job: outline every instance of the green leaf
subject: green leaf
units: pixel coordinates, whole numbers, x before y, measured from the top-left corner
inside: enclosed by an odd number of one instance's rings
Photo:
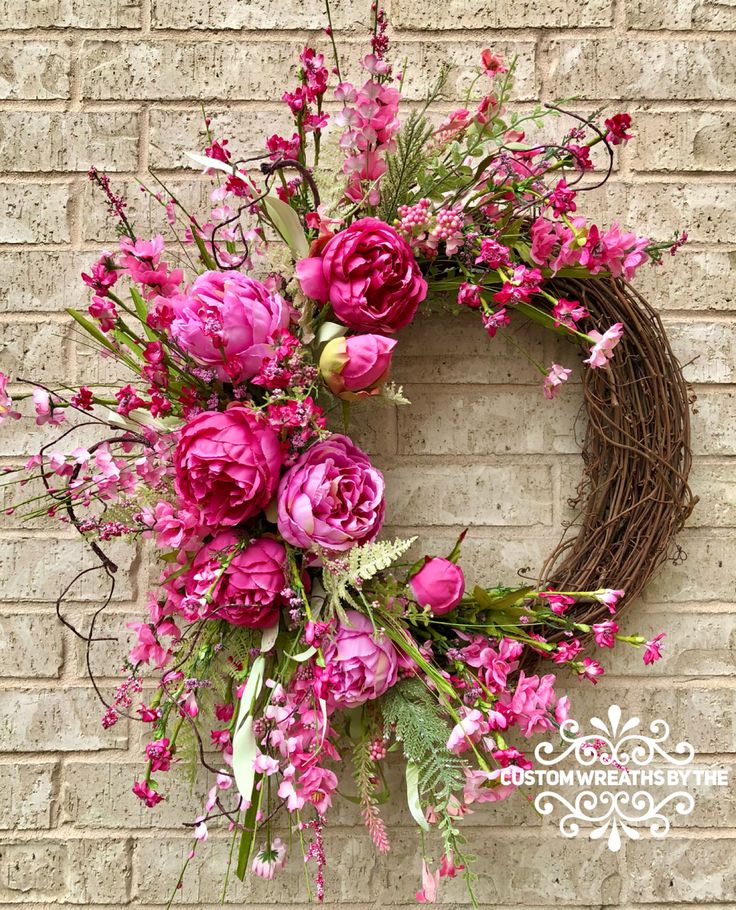
[[[453,548],[447,558],[451,562],[456,564],[460,556],[462,544],[467,534],[468,529],[466,527],[460,534]]]
[[[429,831],[429,825],[423,812],[421,806],[419,794],[419,769],[418,765],[411,761],[407,761],[406,768],[406,778],[407,798],[408,806],[413,818],[422,830]]]
[[[263,788],[255,790],[257,796],[246,811],[243,823],[243,831],[239,847],[236,874],[241,881],[246,877],[256,831],[256,821],[262,798]],[[262,780],[263,774],[256,774],[254,785],[257,785]]]
[[[495,595],[491,594],[486,590],[476,585],[472,592],[472,597],[478,605],[485,609],[492,609],[497,611],[501,611],[506,608],[513,606],[525,598],[527,594],[534,590],[533,587],[525,587],[508,591]]]
[[[276,197],[266,196],[262,201],[263,207],[278,233],[290,248],[295,260],[300,260],[309,256],[309,245],[305,233],[298,215],[293,208]]]

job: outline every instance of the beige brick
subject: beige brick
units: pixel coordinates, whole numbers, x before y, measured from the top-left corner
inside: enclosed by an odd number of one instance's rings
[[[282,85],[295,75],[300,44],[286,41],[250,42],[230,42],[141,40],[116,43],[90,40],[84,43],[81,59],[83,93],[86,98],[145,101],[161,99],[182,100],[216,99],[220,101],[238,99],[273,100],[273,85]]]
[[[50,539],[17,536],[11,539],[0,539],[0,573],[4,580],[0,600],[7,602],[25,601],[54,603],[61,592],[80,570],[97,564],[97,559],[82,538]],[[129,599],[132,595],[133,579],[130,574],[135,552],[129,544],[118,541],[105,544],[104,550],[118,565],[115,599]],[[109,583],[102,572],[89,573],[79,580],[67,597],[76,601],[96,601],[107,594]]]
[[[461,563],[466,579],[467,586],[471,588],[476,584],[491,586],[498,584],[513,586],[523,586],[530,578],[535,579],[546,558],[552,551],[559,537],[556,529],[526,531],[513,528],[504,528],[503,532],[473,527],[469,531],[462,545]],[[464,524],[454,529],[446,529],[430,527],[421,529],[421,533],[410,554],[412,559],[418,559],[426,555],[448,555],[457,540],[459,532],[464,528]],[[393,525],[387,525],[384,531],[386,536],[398,535],[404,537],[417,531],[399,523],[402,517],[390,509],[388,519]]]
[[[125,612],[106,610],[96,619],[93,630],[93,638],[102,639],[92,643],[89,649],[90,663],[94,677],[117,677],[121,675],[123,665],[136,639],[135,631],[127,628],[128,623],[141,620],[148,612],[144,609],[133,609]],[[87,643],[74,635],[67,658],[67,667],[80,678],[86,678],[88,674],[87,659]],[[81,631],[86,635],[91,628],[92,615],[88,612],[83,613],[69,610],[66,617]]]
[[[730,389],[717,392],[701,387],[697,391],[697,400],[692,409],[692,445],[694,453],[698,455],[736,455],[736,442],[733,438],[731,428],[736,420],[736,395]]]
[[[733,99],[736,95],[736,65],[730,41],[715,39],[672,40],[665,41],[649,40],[581,38],[551,39],[548,46],[549,62],[545,94],[559,97],[577,95],[592,99],[643,99],[710,100]]]
[[[116,28],[138,28],[141,20],[140,7],[140,0],[110,0],[102,5],[92,0],[7,0],[0,9],[0,29],[11,30],[42,28],[53,26],[57,28],[89,28],[93,29]]]
[[[556,28],[593,27],[610,25],[612,18],[612,0],[596,0],[583,4],[562,0],[546,3],[541,0],[532,0],[523,4],[506,5],[498,0],[453,0],[423,8],[408,0],[398,0],[398,8],[391,17],[398,27],[409,29],[443,29],[447,30],[501,28],[549,27],[552,22]],[[496,42],[488,41],[492,46]]]
[[[0,830],[26,830],[47,829],[52,826],[55,794],[54,776],[57,768],[57,762],[26,762],[0,765]]]
[[[71,46],[68,41],[11,41],[0,44],[0,99],[47,100],[69,97],[70,87],[70,75]]]
[[[347,432],[357,445],[369,454],[380,457],[394,455],[397,450],[397,415],[398,407],[384,400],[368,400],[353,403],[350,408]],[[345,428],[341,408],[337,408],[328,415],[328,425],[334,432],[345,433]]]
[[[636,137],[626,148],[633,169],[637,171],[731,171],[736,169],[736,116],[731,111],[697,111],[661,113],[647,110],[633,113]]]
[[[706,310],[733,310],[736,305],[736,251],[722,251],[692,252],[685,247],[673,257],[665,255],[662,266],[646,266],[637,272],[634,284],[637,290],[645,296],[652,305],[661,310],[674,309],[701,311]]]
[[[123,178],[112,178],[111,184],[114,191],[127,201],[126,216],[140,236],[151,236],[161,234],[170,241],[177,263],[182,257],[182,249],[174,239],[166,219],[165,207],[148,192],[141,192],[140,182]],[[103,242],[114,249],[118,235],[116,218],[108,212],[103,196],[89,183],[85,188],[82,198],[82,232],[85,240]],[[189,212],[197,216],[206,223],[213,205],[208,196],[216,184],[209,178],[200,179],[192,175],[189,180],[164,180],[168,190],[176,196]],[[157,192],[161,189],[150,179],[145,183],[149,190]],[[161,199],[168,203],[170,195],[161,191]],[[179,232],[183,233],[184,221],[178,222]],[[191,248],[186,246],[186,252],[191,255]],[[87,263],[92,262],[94,257],[88,257]]]
[[[736,378],[736,325],[728,322],[675,321],[667,320],[666,325],[667,333],[672,345],[674,353],[685,366],[683,371],[686,381],[700,383],[733,383]]]
[[[128,761],[124,763],[71,761],[66,764],[66,775],[60,798],[60,821],[74,824],[77,829],[123,828],[148,829],[172,829],[180,833],[184,822],[190,821],[201,812],[201,807],[211,782],[206,772],[198,774],[194,787],[190,787],[187,771],[180,767],[158,777],[161,791],[167,799],[153,810],[147,808],[132,792],[133,783],[145,773],[145,759],[142,754],[137,762]],[[144,729],[143,725],[136,725],[139,732]]]
[[[501,335],[491,340],[487,335],[477,314],[465,311],[457,314],[420,311],[415,322],[400,333],[394,357],[393,376],[397,383],[490,383],[539,384],[542,378],[529,363],[519,349]],[[520,319],[513,326],[513,340],[538,361],[543,359],[544,331],[535,326],[525,325]]]
[[[148,40],[119,42],[86,41],[82,53],[83,95],[89,99],[154,100],[215,99],[221,103],[225,100],[254,100],[273,101],[273,85],[282,86],[295,78],[301,44],[284,41],[267,41],[258,43]],[[421,99],[436,78],[441,60],[454,66],[445,90],[447,98],[460,98],[473,79],[479,53],[485,45],[479,42],[474,49],[466,42],[450,41],[446,42],[397,43],[394,52],[396,60],[407,59],[409,76],[405,93],[407,99]],[[496,48],[508,56],[519,55],[520,61],[515,86],[516,97],[528,99],[535,95],[534,64],[534,45],[530,42],[503,42]]]
[[[0,898],[12,902],[37,899],[54,899],[63,895],[68,861],[67,847],[61,842],[45,841],[46,842],[7,844],[0,847]]]
[[[39,185],[30,183],[24,184],[0,184],[0,237],[4,243],[63,243],[69,241],[68,205],[69,201],[69,189],[65,184]]]
[[[247,3],[224,5],[208,0],[153,0],[152,15],[154,28],[251,30],[322,29],[327,23],[324,4],[316,0],[303,0],[299,2],[276,5],[265,0],[251,0]],[[370,26],[369,9],[361,0],[332,0],[331,9],[333,28],[343,30],[358,30],[364,33]]]
[[[79,839],[69,843],[69,866],[66,885],[65,903],[85,905],[104,903],[127,904],[130,896],[130,883],[132,871],[132,847],[129,841],[112,841],[106,838],[98,840]]]
[[[713,464],[696,461],[691,476],[691,485],[695,493],[699,498],[699,503],[687,523],[692,527],[736,527],[736,473],[732,462]]]
[[[728,30],[736,28],[736,11],[728,0],[724,2],[711,2],[711,0],[673,0],[664,7],[656,0],[626,0],[626,22],[632,27],[638,29],[674,29],[689,30],[721,29]]]
[[[658,903],[665,897],[669,905],[686,904],[697,902],[730,902],[736,893],[736,868],[732,861],[736,843],[735,839],[723,836],[704,840],[688,838],[668,838],[664,841],[650,840],[627,844],[626,853],[636,865],[637,874],[632,877],[629,887],[632,899],[639,903]]]
[[[384,470],[387,486],[387,522],[406,526],[423,525],[472,525],[502,526],[511,525],[528,527],[550,524],[552,512],[552,488],[549,468],[541,465],[518,464],[512,467],[508,464],[454,464],[451,471],[446,464],[426,463],[419,468],[415,460],[409,464],[390,466]],[[509,470],[513,470],[516,479],[512,488],[507,481]]]
[[[95,259],[94,254],[25,250],[16,252],[0,252],[0,310],[3,314],[18,312],[40,312],[59,313],[70,307],[80,307],[86,302],[88,295],[79,275]]]
[[[48,614],[13,614],[0,616],[0,677],[58,677],[63,658],[61,631],[61,625],[55,615]]]
[[[52,384],[69,378],[69,361],[66,353],[69,327],[57,321],[12,324],[5,322],[0,323],[0,356],[2,356],[4,367],[10,375],[39,382]]]
[[[86,171],[94,164],[106,171],[135,170],[137,166],[138,146],[138,127],[136,114],[111,112],[97,113],[58,113],[19,111],[11,111],[4,114],[0,127],[0,170],[21,173]]]
[[[407,61],[407,77],[403,96],[409,100],[422,100],[436,80],[441,63],[446,63],[452,67],[441,97],[453,101],[465,98],[476,78],[481,52],[488,45],[489,41],[472,38],[463,40],[435,41],[426,39],[416,42],[397,41],[394,45],[393,56],[398,61]],[[528,100],[538,97],[535,73],[536,47],[532,41],[500,41],[493,43],[494,51],[503,55],[508,60],[518,56],[517,68],[514,81],[513,98],[517,100]],[[488,87],[479,82],[473,89],[473,96],[480,97]]]
[[[677,565],[666,564],[658,576],[649,583],[644,595],[647,601],[656,603],[691,601],[733,601],[736,593],[736,562],[732,559],[736,540],[727,530],[702,530],[690,529],[681,533],[678,539],[687,558]]]
[[[665,677],[677,675],[692,677],[729,676],[736,673],[736,658],[733,653],[736,639],[736,617],[732,614],[697,612],[674,613],[639,601],[619,621],[622,633],[646,635],[648,639],[665,630],[663,659],[648,666],[644,665],[640,649],[620,643],[610,651],[600,650],[601,660],[609,673],[647,677]]]
[[[672,241],[675,231],[687,230],[691,243],[712,242],[725,244],[736,242],[736,192],[730,184],[699,182],[695,183],[643,183],[631,184],[609,182],[600,192],[587,196],[586,215],[598,224],[607,225],[617,221],[627,228],[657,241]],[[664,276],[672,259],[666,255],[662,267]],[[689,289],[691,293],[698,293],[698,287]]]
[[[538,389],[496,389],[492,386],[446,389],[436,386],[408,386],[405,390],[413,405],[399,409],[399,452],[404,455],[493,454],[545,454],[575,452],[580,450],[573,433],[575,420],[583,404],[579,388],[570,386],[552,403],[542,396],[541,383]]]
[[[267,137],[274,133],[291,136],[294,131],[294,122],[287,107],[283,105],[273,110],[249,110],[207,108],[207,115],[212,121],[211,129],[216,137],[228,139],[235,160],[263,154]],[[150,114],[151,126],[150,132],[151,166],[159,169],[198,168],[187,159],[185,153],[202,150],[208,143],[203,133],[204,124],[201,110],[167,110],[153,109]]]
[[[0,751],[9,752],[88,751],[125,748],[127,741],[127,721],[121,719],[113,728],[103,729],[100,720],[105,709],[92,688],[9,690],[0,691]]]

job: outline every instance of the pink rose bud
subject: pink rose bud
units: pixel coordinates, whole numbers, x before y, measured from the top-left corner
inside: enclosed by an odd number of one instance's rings
[[[392,355],[397,341],[380,335],[366,334],[356,336],[335,338],[325,345],[319,363],[320,371],[327,387],[339,398],[350,400],[376,395],[387,379],[390,371]]]
[[[455,609],[462,598],[465,588],[465,579],[461,568],[447,559],[441,557],[427,558],[423,567],[410,579],[409,583],[417,603],[422,607],[429,607],[434,615],[443,615]]]

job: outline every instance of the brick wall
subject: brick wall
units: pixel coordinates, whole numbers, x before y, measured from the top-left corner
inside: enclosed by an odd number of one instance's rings
[[[660,307],[698,399],[693,421],[697,459],[692,481],[702,501],[682,539],[689,559],[664,571],[625,623],[632,630],[668,630],[668,659],[646,671],[637,656],[621,652],[608,660],[608,684],[577,690],[576,714],[584,718],[617,700],[629,712],[670,721],[674,735],[696,745],[702,766],[736,769],[734,639],[736,632],[736,308],[732,270],[736,248],[736,4],[731,0],[444,0],[387,0],[401,56],[408,58],[413,97],[419,97],[439,62],[455,63],[449,93],[459,93],[479,50],[489,45],[520,57],[517,101],[578,95],[581,110],[607,102],[635,113],[636,133],[607,189],[589,201],[592,212],[667,240],[676,227],[687,227],[693,241],[675,261],[641,276],[640,286]],[[200,99],[244,149],[257,148],[261,132],[283,116],[272,104],[300,46],[322,24],[319,0],[3,0],[0,15],[0,354],[3,369],[71,383],[102,376],[63,313],[83,297],[77,277],[82,262],[112,239],[111,226],[86,186],[85,171],[94,162],[129,188],[139,223],[149,218],[135,186],[153,165],[189,197],[200,195],[196,176],[184,169],[182,150],[196,147]],[[4,517],[0,535],[0,909],[18,904],[156,907],[166,902],[188,844],[181,822],[196,804],[182,787],[158,813],[146,812],[129,792],[140,749],[140,733],[123,723],[103,732],[79,643],[53,617],[53,600],[75,565],[87,558],[79,542],[51,527],[28,528]],[[443,549],[468,524],[467,560],[487,581],[509,580],[520,566],[538,567],[568,515],[566,501],[581,467],[573,425],[582,397],[573,385],[551,406],[519,355],[499,341],[489,342],[470,321],[447,319],[415,325],[403,336],[396,371],[414,404],[411,409],[367,413],[360,436],[389,476],[389,520],[396,529],[419,532],[428,547]],[[618,856],[582,838],[570,845],[517,801],[469,817],[479,854],[481,905],[540,907],[736,905],[736,800],[731,792],[703,792],[700,807],[663,842],[630,843]],[[337,810],[331,838],[330,895],[347,908],[410,904],[416,878],[416,847],[399,794],[387,813],[399,829],[390,861],[375,859],[349,805]],[[213,836],[200,871],[188,877],[180,898],[192,908],[217,905],[226,842]],[[120,624],[143,605],[138,554],[120,550],[121,578],[108,625]],[[231,901],[300,906],[301,874],[296,862],[275,888],[232,889]],[[357,42],[366,2],[336,2],[335,25],[345,42]],[[14,424],[0,432],[0,459],[9,464],[38,445]],[[69,605],[75,618],[90,616],[98,592],[92,579]],[[530,330],[524,340],[546,363],[552,360],[552,340]],[[95,658],[97,671],[111,677],[123,643]],[[461,890],[452,888],[447,900],[462,902]]]

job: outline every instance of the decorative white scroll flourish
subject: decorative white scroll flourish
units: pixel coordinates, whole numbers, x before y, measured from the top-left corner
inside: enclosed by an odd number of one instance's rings
[[[653,837],[663,838],[670,830],[670,820],[661,810],[670,805],[678,815],[689,815],[696,804],[693,795],[685,791],[671,792],[658,799],[646,790],[604,790],[597,792],[586,789],[569,798],[547,789],[536,796],[534,806],[542,816],[550,816],[559,804],[565,811],[559,822],[559,831],[567,838],[579,835],[581,822],[593,825],[590,840],[601,840],[607,836],[607,847],[614,852],[619,851],[622,845],[621,832],[634,841],[640,838],[640,832],[631,825],[646,826]],[[583,767],[589,767],[597,763],[627,771],[633,766],[644,767],[655,761],[678,767],[688,765],[696,755],[691,743],[682,741],[672,747],[666,745],[670,735],[669,725],[663,720],[654,720],[649,726],[649,734],[637,730],[641,722],[637,716],[621,723],[621,707],[613,704],[608,711],[608,723],[596,717],[591,718],[590,725],[595,731],[581,734],[579,722],[569,719],[562,724],[559,733],[566,747],[556,755],[554,743],[544,742],[537,744],[535,755],[538,765],[545,767],[557,765],[570,757]]]

